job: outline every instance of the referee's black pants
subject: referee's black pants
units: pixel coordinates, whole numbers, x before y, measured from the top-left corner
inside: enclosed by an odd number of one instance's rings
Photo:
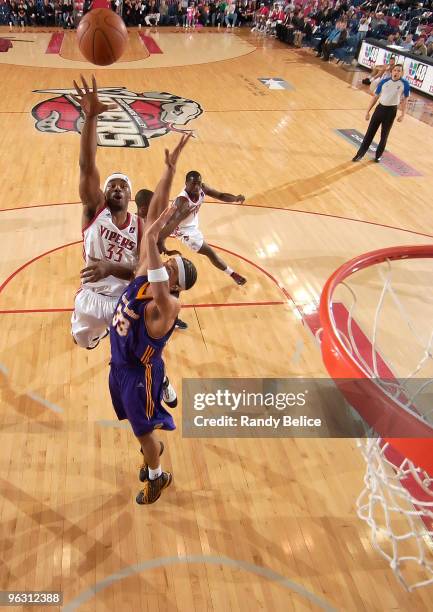
[[[389,134],[397,113],[397,106],[385,106],[378,104],[371,119],[366,133],[357,155],[363,156],[368,150],[380,126],[381,126],[381,132],[380,141],[375,154],[376,158],[380,158],[384,152]]]

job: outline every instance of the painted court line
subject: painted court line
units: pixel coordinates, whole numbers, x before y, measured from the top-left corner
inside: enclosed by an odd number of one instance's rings
[[[222,565],[243,570],[274,582],[288,589],[304,598],[319,608],[328,612],[337,612],[335,608],[325,600],[316,595],[300,585],[268,568],[250,563],[245,561],[232,559],[227,557],[215,555],[179,555],[181,556],[162,557],[151,559],[136,565],[127,566],[119,571],[108,576],[77,596],[62,608],[62,612],[72,612],[91,599],[98,593],[115,583],[146,570],[175,565],[202,563],[221,566]]]
[[[129,422],[125,422],[116,420],[101,419],[103,420],[100,420],[96,421],[96,424],[102,427],[113,428],[130,430],[131,428]]]
[[[63,413],[63,409],[42,397],[37,394],[33,392],[30,392],[26,394],[28,397],[47,408],[56,413]]]

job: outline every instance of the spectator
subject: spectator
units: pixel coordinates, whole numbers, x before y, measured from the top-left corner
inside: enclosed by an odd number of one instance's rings
[[[168,6],[166,2],[166,0],[161,0],[159,7],[160,21],[161,25],[168,25],[169,20],[168,13]]]
[[[346,22],[337,22],[335,27],[330,33],[322,45],[320,50],[317,56],[322,56],[322,61],[328,61],[334,49],[339,48],[343,46],[347,39],[347,29]]]
[[[412,48],[411,53],[417,55],[423,56],[427,56],[427,48],[425,44],[425,39],[424,37],[420,37],[415,43]]]
[[[186,10],[186,23],[185,27],[195,27],[195,13],[196,11],[195,6],[193,2],[191,3],[190,1],[190,3]]]
[[[154,27],[158,26],[160,18],[160,14],[157,9],[155,0],[151,0],[148,10],[147,14],[144,19],[147,26],[154,26]]]
[[[403,41],[401,45],[403,49],[408,50],[406,51],[411,51],[412,48],[414,43],[413,42],[413,35],[409,33],[410,34],[407,34]]]
[[[266,26],[266,22],[268,18],[269,12],[269,8],[262,1],[259,8],[256,12],[254,18],[254,25],[251,31],[259,30],[258,31],[264,30]]]
[[[226,26],[227,28],[234,27],[235,27],[237,19],[236,6],[234,2],[232,2],[226,6],[225,20]]]
[[[209,23],[209,8],[208,4],[199,3],[201,4],[198,7],[198,22],[204,27],[206,27]]]
[[[224,0],[220,0],[217,5],[216,8],[216,23],[219,28],[223,22],[224,24],[226,5],[227,6],[226,2]]]
[[[361,40],[367,36],[368,31],[370,27],[371,19],[371,17],[367,16],[363,16],[360,20],[358,28],[358,35],[360,40]]]

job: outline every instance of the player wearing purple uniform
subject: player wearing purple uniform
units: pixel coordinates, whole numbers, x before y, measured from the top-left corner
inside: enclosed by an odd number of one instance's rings
[[[162,491],[172,483],[172,473],[162,471],[159,458],[164,446],[156,438],[154,429],[174,430],[175,426],[172,416],[161,405],[164,370],[162,352],[173,331],[181,302],[171,293],[191,288],[197,279],[196,267],[188,260],[178,255],[169,259],[163,265],[157,244],[160,231],[172,214],[171,210],[166,208],[159,218],[147,227],[142,244],[136,278],[123,293],[117,305],[110,328],[111,362],[109,385],[114,408],[119,419],[128,419],[136,436],[140,442],[144,460],[140,475],[145,487],[137,495],[136,501],[140,504],[151,504],[158,500]],[[167,207],[177,159],[188,138],[184,136],[172,155],[166,151],[166,168],[152,198]]]

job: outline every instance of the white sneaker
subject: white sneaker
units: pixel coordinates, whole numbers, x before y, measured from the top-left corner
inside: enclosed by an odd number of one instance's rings
[[[167,376],[165,376],[163,383],[163,389],[162,393],[163,401],[171,408],[175,408],[178,402],[176,393]]]

